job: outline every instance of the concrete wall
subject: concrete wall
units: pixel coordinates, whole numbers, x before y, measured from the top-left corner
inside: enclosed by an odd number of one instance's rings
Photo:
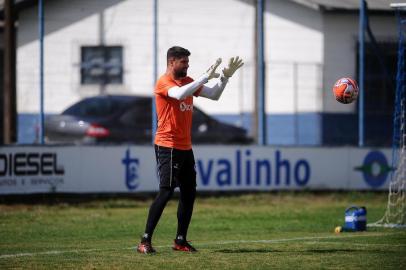
[[[325,112],[348,113],[355,111],[354,105],[340,105],[332,98],[331,87],[337,78],[344,76],[356,77],[355,49],[358,29],[358,20],[356,14],[349,15],[325,13],[287,0],[267,0],[265,6],[266,109],[268,116],[268,142],[272,144],[304,144],[317,145],[322,143],[322,122],[319,116]],[[86,96],[99,94],[102,90],[99,86],[80,85],[80,46],[105,44],[123,46],[124,72],[124,81],[122,85],[108,85],[105,90],[109,93],[117,93],[151,95],[153,90],[153,1],[145,0],[86,0],[45,1],[45,110],[47,114],[59,113],[68,106]],[[201,74],[220,56],[226,64],[229,57],[240,55],[246,64],[230,81],[220,101],[216,102],[202,98],[195,99],[195,104],[206,112],[223,120],[251,129],[251,115],[253,111],[255,76],[254,72],[255,0],[222,0],[211,6],[204,0],[177,0],[173,1],[159,1],[159,15],[158,32],[159,38],[158,67],[159,75],[165,71],[167,49],[174,45],[186,47],[191,51],[189,75],[196,77]],[[32,130],[33,115],[39,111],[39,46],[37,38],[37,9],[34,7],[21,12],[19,21],[17,67],[18,111],[22,117],[20,122],[28,124],[20,128],[20,138],[24,141],[22,133]],[[371,17],[371,24],[379,36],[396,36],[395,20],[390,16]]]
[[[357,79],[358,70],[357,69],[357,53],[358,31],[358,17],[354,15],[336,14],[327,14],[324,18],[324,75],[323,84],[325,87],[325,91],[323,91],[323,112],[346,113],[353,112],[357,110],[355,103],[350,105],[342,105],[331,98],[331,88],[335,81],[342,77],[348,76]],[[375,36],[378,41],[396,41],[397,37],[397,28],[395,16],[384,16],[370,15],[370,25],[373,30]],[[369,89],[365,89],[366,94]]]
[[[101,90],[93,86],[81,86],[79,77],[80,47],[86,45],[98,45],[102,39],[108,45],[120,45],[124,47],[125,71],[124,82],[122,86],[107,88],[108,92],[122,92],[140,94],[150,94],[153,83],[152,72],[152,61],[153,7],[151,1],[123,1],[119,0],[99,1],[94,0],[82,1],[68,1],[60,0],[47,3],[45,7],[45,73],[46,111],[50,113],[56,112],[84,96],[96,94]],[[184,46],[192,52],[189,74],[195,77],[204,72],[218,57],[223,57],[225,64],[229,57],[240,55],[246,61],[243,70],[232,79],[223,97],[222,106],[199,98],[196,102],[212,113],[236,113],[236,110],[251,111],[253,106],[254,23],[255,17],[254,1],[223,0],[212,6],[207,5],[206,1],[159,1],[159,73],[164,72],[166,63],[165,54],[168,47],[175,45]],[[320,106],[313,98],[317,97],[316,74],[321,72],[319,66],[322,62],[323,46],[321,16],[317,11],[286,1],[266,1],[266,54],[268,85],[268,112],[277,113],[293,112],[298,109],[305,111],[320,111]],[[18,38],[18,66],[19,112],[33,112],[37,110],[38,97],[34,94],[38,88],[38,69],[37,10],[34,8],[21,12]],[[305,84],[305,90],[310,95],[301,95],[297,109],[294,105],[294,91],[293,76],[297,76],[296,88]],[[102,16],[105,25],[102,30],[100,22]]]

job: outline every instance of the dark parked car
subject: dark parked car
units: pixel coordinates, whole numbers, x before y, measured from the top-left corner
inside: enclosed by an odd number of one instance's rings
[[[107,95],[103,96],[97,96],[84,99],[66,109],[62,114],[47,117],[45,121],[45,139],[47,143],[68,143],[83,144],[106,143],[123,143],[150,144],[152,139],[152,134],[151,97],[116,95]],[[245,144],[249,143],[253,140],[248,137],[245,129],[217,121],[194,106],[192,132],[192,143],[199,143],[222,144]]]

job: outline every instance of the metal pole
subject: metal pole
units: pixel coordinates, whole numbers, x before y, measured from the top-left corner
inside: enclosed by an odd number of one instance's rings
[[[154,0],[153,21],[153,53],[153,90],[158,76],[158,0]],[[152,100],[152,133],[152,137],[151,135],[152,144],[154,144],[154,137],[156,132],[157,122],[156,108],[154,95],[153,93]]]
[[[359,92],[358,115],[359,117],[358,122],[358,127],[359,135],[358,146],[360,147],[364,146],[364,58],[365,50],[364,52],[365,34],[365,0],[360,0],[359,28],[359,60],[358,71],[359,77],[358,81],[359,85]]]
[[[39,33],[40,55],[40,68],[39,66],[40,72],[40,123],[39,134],[40,140],[40,144],[44,144],[44,47],[43,43],[44,31],[44,17],[43,0],[39,0],[39,7],[38,11],[39,21]]]
[[[257,0],[257,10],[256,8],[257,16],[257,70],[257,86],[258,98],[257,102],[258,108],[257,114],[258,112],[258,145],[266,145],[266,123],[265,100],[265,90],[264,67],[264,24],[263,26],[264,0]]]
[[[99,92],[100,95],[106,95],[107,89],[106,91],[107,81],[107,77],[105,65],[106,65],[107,55],[107,50],[105,46],[106,45],[105,38],[105,25],[104,10],[99,11],[99,45],[102,50],[103,56],[103,72],[102,79],[99,86],[100,89]]]
[[[299,144],[299,135],[298,109],[298,94],[299,96],[298,89],[298,64],[299,63],[295,62],[293,64],[293,81],[294,99],[293,97],[294,105],[294,144],[297,145]]]
[[[15,42],[15,28],[14,24],[15,20],[14,5],[14,1],[10,0],[4,0],[4,61],[3,65],[4,69],[3,78],[4,79],[3,86],[4,88],[2,93],[3,97],[1,107],[3,111],[3,125],[2,129],[3,135],[3,140],[0,144],[9,144],[17,142],[17,131],[16,124],[17,120],[16,103],[16,89],[15,78],[16,66],[15,53],[16,49]]]

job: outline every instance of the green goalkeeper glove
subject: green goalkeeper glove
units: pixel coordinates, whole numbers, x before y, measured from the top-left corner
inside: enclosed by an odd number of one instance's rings
[[[244,64],[242,59],[239,58],[239,56],[234,57],[236,58],[232,57],[229,61],[228,67],[225,67],[222,71],[223,75],[228,78],[232,77],[232,76],[238,68],[239,69]]]
[[[212,79],[213,78],[217,78],[221,75],[218,73],[216,73],[216,71],[217,67],[221,64],[222,60],[221,58],[218,58],[214,64],[206,71],[206,73],[208,76],[208,80]]]

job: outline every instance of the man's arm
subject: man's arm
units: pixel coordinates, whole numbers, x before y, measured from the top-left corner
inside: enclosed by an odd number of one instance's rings
[[[228,78],[224,76],[221,76],[216,83],[216,84],[210,87],[205,85],[203,85],[203,87],[199,95],[200,96],[210,99],[214,100],[218,100],[220,97],[228,81]]]
[[[188,84],[181,87],[176,86],[172,87],[168,90],[168,96],[179,100],[185,99],[186,97],[191,96],[202,86],[206,83],[211,79],[213,78],[217,78],[220,76],[216,71],[217,67],[219,66],[221,62],[221,58],[220,58],[216,60],[216,61],[206,72],[205,74],[204,74],[196,80]]]
[[[171,87],[168,91],[168,96],[174,98],[178,100],[182,100],[189,96],[191,96],[203,85],[208,82],[208,76],[209,75],[205,74],[201,76],[201,77],[194,81],[190,83],[180,87],[178,86]]]
[[[244,64],[242,60],[238,56],[235,58],[231,58],[227,67],[225,67],[222,71],[223,74],[218,81],[213,87],[203,86],[202,90],[199,95],[213,100],[218,100],[223,92],[224,89],[228,81],[228,80],[235,72],[238,69]]]

